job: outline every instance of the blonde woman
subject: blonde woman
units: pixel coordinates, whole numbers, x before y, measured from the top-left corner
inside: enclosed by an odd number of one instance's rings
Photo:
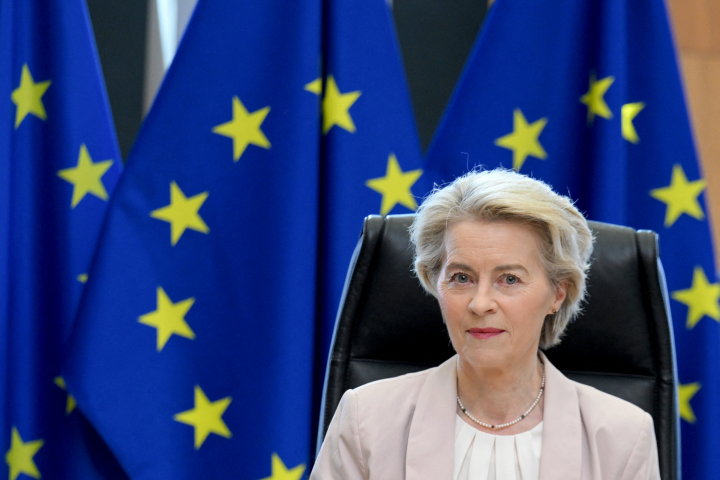
[[[431,194],[420,207],[410,233],[415,249],[414,268],[423,287],[438,300],[456,355],[434,369],[379,381],[346,392],[337,408],[310,479],[451,479],[456,480],[659,479],[658,457],[652,417],[632,404],[568,379],[548,361],[541,350],[558,344],[567,325],[581,309],[593,239],[586,221],[569,199],[553,192],[546,184],[511,171],[498,170],[470,173]]]

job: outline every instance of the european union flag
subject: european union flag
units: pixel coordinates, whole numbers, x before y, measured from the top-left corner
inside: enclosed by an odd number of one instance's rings
[[[670,294],[679,367],[679,393],[682,434],[683,472],[687,478],[720,478],[720,414],[715,401],[720,398],[719,285],[716,275],[707,211],[703,196],[706,184],[699,169],[686,109],[665,8],[663,0],[626,0],[539,2],[528,0],[503,0],[493,6],[429,154],[426,178],[445,182],[476,164],[511,167],[549,182],[557,191],[571,195],[590,219],[658,231]]]
[[[7,465],[0,478],[124,478],[124,474],[77,408],[61,374],[61,364],[108,201],[122,167],[84,0],[24,0],[0,2],[0,96],[3,100],[0,121],[0,307],[0,451]]]
[[[422,157],[393,20],[386,0],[328,0],[326,6],[323,52],[325,85],[323,97],[321,194],[320,283],[322,329],[320,339],[323,360],[328,352],[337,310],[351,256],[356,244],[363,218],[370,214],[410,213],[417,208],[417,199],[423,192],[415,186],[422,175]],[[325,374],[323,361],[320,373]]]
[[[133,479],[223,478],[230,477],[299,479],[308,472],[316,423],[312,417],[316,372],[325,366],[321,349],[323,314],[334,318],[345,274],[364,215],[416,207],[410,190],[420,173],[420,158],[412,128],[409,99],[405,93],[397,46],[392,41],[392,24],[384,0],[325,3],[321,0],[238,2],[200,0],[174,60],[131,153],[111,205],[74,332],[66,376],[71,392]]]

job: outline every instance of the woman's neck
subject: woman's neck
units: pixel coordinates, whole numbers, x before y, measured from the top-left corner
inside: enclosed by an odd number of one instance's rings
[[[466,410],[475,418],[485,423],[497,425],[514,421],[530,407],[538,396],[542,381],[542,364],[536,354],[523,361],[505,368],[495,367],[479,367],[470,365],[458,358],[457,372],[458,378],[458,394]],[[512,426],[501,430],[487,429],[474,422],[458,408],[458,413],[467,423],[480,430],[502,435],[519,433],[530,430],[542,420],[543,397],[526,418]]]

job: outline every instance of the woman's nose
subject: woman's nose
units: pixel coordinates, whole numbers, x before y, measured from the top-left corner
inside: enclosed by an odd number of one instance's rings
[[[482,315],[490,313],[494,313],[497,309],[497,304],[494,295],[493,289],[488,286],[478,285],[478,286],[470,302],[469,307],[471,311],[478,315]]]

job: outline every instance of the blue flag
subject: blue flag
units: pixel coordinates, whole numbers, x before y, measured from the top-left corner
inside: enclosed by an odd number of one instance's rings
[[[493,6],[429,153],[425,179],[438,182],[448,181],[476,165],[510,167],[544,180],[572,198],[590,219],[658,231],[670,296],[678,360],[683,472],[686,478],[720,478],[720,413],[714,402],[720,395],[720,335],[718,330],[720,287],[716,275],[704,193],[706,184],[699,169],[683,95],[666,12],[663,0],[626,0],[543,2],[524,0],[504,0]]]
[[[308,461],[315,315],[318,190],[318,101],[302,87],[319,74],[321,5],[315,0],[252,2],[199,1],[199,2],[160,90],[138,136],[111,204],[73,336],[66,381],[78,402],[132,479],[233,478],[301,478]]]
[[[322,329],[320,333],[322,358],[327,355],[339,302],[352,253],[356,245],[364,217],[371,214],[412,213],[417,207],[417,198],[423,193],[416,185],[422,175],[422,156],[392,16],[385,0],[327,1],[323,50],[325,83],[323,98],[322,143],[323,150],[321,202],[320,272]],[[324,374],[324,361],[319,373]]]
[[[112,204],[73,340],[72,357],[67,370],[68,385],[132,478],[185,478],[244,474],[247,478],[301,477],[309,465],[316,426],[312,407],[347,267],[365,214],[415,209],[411,188],[420,175],[420,156],[391,20],[385,1],[326,3],[327,18],[321,23],[322,0],[227,5],[217,0],[200,1],[175,59],[137,141]]]
[[[324,354],[346,271],[365,215],[415,209],[411,188],[419,175],[420,157],[388,10],[384,0],[327,3],[317,0],[246,2],[200,0],[171,67],[134,146],[111,205],[74,332],[66,379],[79,404],[133,479],[225,478],[229,477],[298,479],[309,473],[317,424],[312,411],[325,363]]]
[[[0,94],[2,109],[0,128],[0,312],[0,452],[7,468],[0,470],[0,478],[56,478],[61,479],[124,478],[124,474],[77,408],[61,374],[61,365],[109,197],[121,172],[121,162],[86,7],[84,0],[12,0],[0,2]]]

